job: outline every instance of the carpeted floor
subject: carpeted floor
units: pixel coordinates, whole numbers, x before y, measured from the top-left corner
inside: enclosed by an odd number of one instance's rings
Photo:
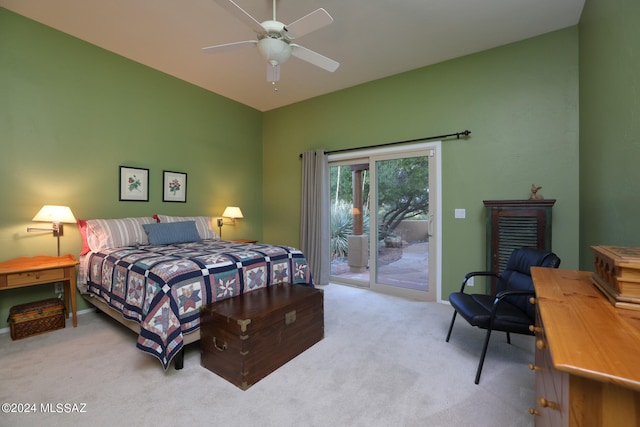
[[[333,284],[322,288],[325,292],[325,339],[291,361],[246,391],[241,390],[200,366],[199,344],[187,346],[184,370],[164,372],[158,360],[135,349],[135,334],[104,315],[93,313],[82,314],[75,329],[68,324],[65,329],[13,342],[7,333],[0,335],[0,403],[27,404],[35,413],[4,413],[0,413],[0,426],[108,426],[121,424],[147,426],[392,426],[533,426],[534,418],[526,412],[533,402],[534,376],[526,367],[533,359],[533,337],[512,335],[512,345],[507,345],[503,334],[497,333],[492,337],[480,385],[473,382],[484,333],[458,319],[450,343],[444,341],[452,312],[448,305],[408,300]]]

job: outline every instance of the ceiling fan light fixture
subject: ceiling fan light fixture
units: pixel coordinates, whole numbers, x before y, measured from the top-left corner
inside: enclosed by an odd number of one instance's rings
[[[273,66],[285,63],[290,57],[292,53],[292,50],[289,44],[280,39],[267,37],[258,41],[257,47],[260,53],[267,62]]]

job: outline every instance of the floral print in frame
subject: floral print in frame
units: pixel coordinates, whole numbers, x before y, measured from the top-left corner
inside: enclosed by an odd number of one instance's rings
[[[185,173],[170,171],[163,171],[163,202],[186,202],[187,186],[187,174]]]
[[[149,169],[124,166],[120,166],[120,176],[119,199],[121,201],[149,201]]]

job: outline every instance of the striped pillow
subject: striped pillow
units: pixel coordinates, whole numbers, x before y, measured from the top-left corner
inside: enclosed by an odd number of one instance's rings
[[[201,240],[194,221],[186,221],[182,222],[143,224],[143,227],[148,236],[149,241],[151,245],[167,245],[179,243],[198,242]]]
[[[158,219],[158,221],[162,223],[166,223],[190,221],[194,221],[199,234],[201,239],[206,240],[219,240],[220,238],[218,234],[212,229],[212,223],[213,219],[212,217],[202,216],[187,217],[160,215],[158,214],[153,216]]]
[[[149,240],[141,224],[149,224],[154,222],[153,218],[149,217],[138,217],[136,218],[106,219],[99,219],[87,220],[87,243],[92,251],[97,252],[106,249],[119,247],[149,245]]]

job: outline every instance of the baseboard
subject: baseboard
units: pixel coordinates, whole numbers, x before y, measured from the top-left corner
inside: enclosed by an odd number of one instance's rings
[[[76,312],[77,316],[78,316],[92,312],[94,312],[97,310],[94,308],[89,308],[87,309],[81,310]],[[8,327],[4,328],[1,328],[0,330],[0,334],[3,334],[10,333],[10,328]]]

